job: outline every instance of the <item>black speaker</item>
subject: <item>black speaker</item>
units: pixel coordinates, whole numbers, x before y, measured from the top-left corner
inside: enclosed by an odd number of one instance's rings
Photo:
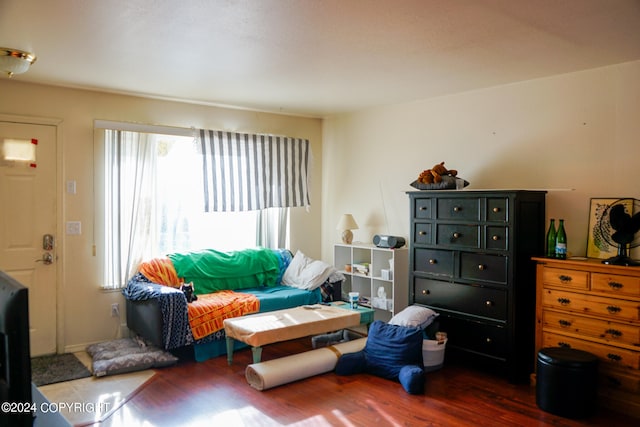
[[[405,245],[405,239],[401,237],[385,235],[375,235],[373,238],[373,242],[377,247],[386,248],[399,248]]]

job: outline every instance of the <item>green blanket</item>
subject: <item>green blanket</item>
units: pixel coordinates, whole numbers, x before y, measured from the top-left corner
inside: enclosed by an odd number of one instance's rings
[[[259,248],[228,252],[222,252],[211,249],[184,253],[176,253],[168,255],[172,262],[179,278],[183,279],[185,283],[193,282],[195,294],[205,294],[223,290],[235,290],[263,286],[274,286],[279,276],[279,262],[276,254],[271,249]]]

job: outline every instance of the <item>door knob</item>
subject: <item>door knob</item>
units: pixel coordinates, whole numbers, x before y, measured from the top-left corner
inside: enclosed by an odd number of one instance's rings
[[[42,262],[46,265],[49,265],[53,263],[53,255],[50,253],[49,252],[45,252],[42,256],[42,258],[41,259],[37,259],[36,262]]]

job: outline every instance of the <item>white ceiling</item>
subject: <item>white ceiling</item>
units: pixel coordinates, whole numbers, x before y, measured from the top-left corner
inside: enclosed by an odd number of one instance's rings
[[[32,51],[39,58],[26,74],[15,76],[15,80],[195,102],[314,116],[319,116],[420,99],[640,59],[640,0],[54,0],[0,0],[0,46]]]

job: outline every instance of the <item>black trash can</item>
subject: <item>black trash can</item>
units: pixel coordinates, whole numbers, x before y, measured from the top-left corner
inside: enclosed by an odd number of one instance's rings
[[[597,396],[597,370],[598,360],[596,356],[584,351],[563,347],[548,347],[540,350],[537,358],[536,401],[539,408],[553,414],[569,418],[582,418],[593,414],[596,408]]]

